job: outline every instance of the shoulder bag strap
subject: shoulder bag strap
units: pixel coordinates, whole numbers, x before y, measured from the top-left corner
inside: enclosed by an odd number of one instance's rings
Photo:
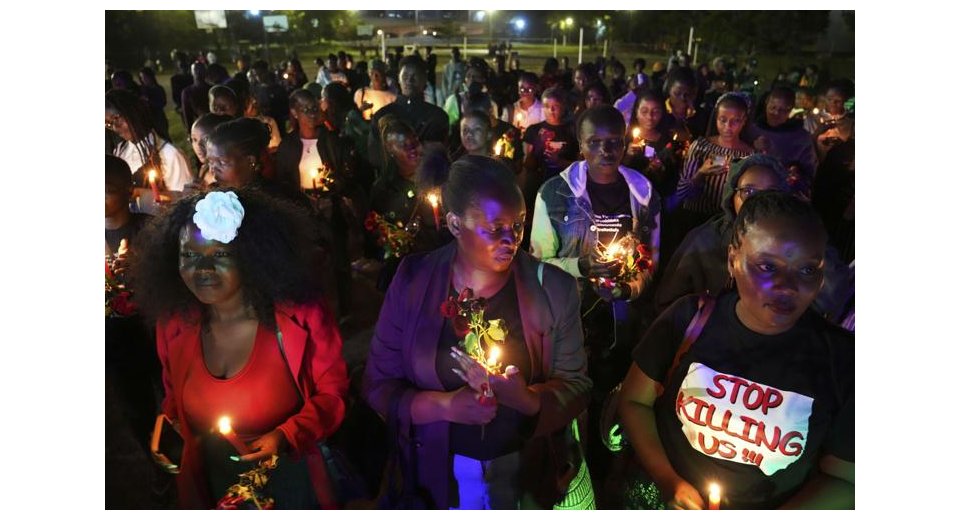
[[[702,294],[699,299],[697,311],[686,328],[685,335],[675,355],[671,366],[664,379],[663,388],[667,387],[676,370],[682,356],[688,351],[691,346],[699,337],[715,306],[716,299],[708,294]]]

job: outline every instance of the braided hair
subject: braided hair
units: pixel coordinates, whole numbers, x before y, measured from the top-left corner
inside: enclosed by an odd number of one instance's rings
[[[137,184],[146,185],[142,178],[145,172],[151,169],[156,170],[158,179],[164,179],[164,171],[159,151],[167,142],[157,132],[147,103],[137,95],[127,90],[112,89],[106,93],[105,102],[106,109],[116,111],[126,122],[133,136],[133,141],[121,143],[120,147],[134,146],[142,162],[143,166],[134,175],[138,179]]]
[[[827,236],[826,229],[820,217],[811,205],[788,193],[776,191],[766,191],[755,194],[746,200],[737,215],[731,240],[733,247],[739,248],[742,242],[742,237],[747,233],[748,227],[769,219],[782,219],[816,233],[826,246]]]

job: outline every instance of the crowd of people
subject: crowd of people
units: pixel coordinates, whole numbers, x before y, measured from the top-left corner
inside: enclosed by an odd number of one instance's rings
[[[152,69],[112,71],[105,87],[107,388],[145,452],[176,473],[175,500],[179,507],[522,509],[526,508],[851,508],[854,488],[854,222],[854,93],[851,79],[822,80],[816,66],[781,74],[761,92],[753,60],[739,71],[724,57],[696,67],[683,52],[652,64],[601,58],[571,68],[565,58],[524,70],[517,53],[465,58],[457,47],[444,64],[430,48],[368,60],[342,52],[317,59],[315,77],[293,56],[276,67],[240,55],[233,75],[210,54],[177,52],[169,93],[191,148],[177,149],[166,116],[167,93]],[[364,359],[348,371],[341,334],[361,310],[379,313]],[[359,282],[376,288],[383,304],[355,298]],[[183,448],[156,443],[173,429]],[[336,435],[348,423],[355,440]]]

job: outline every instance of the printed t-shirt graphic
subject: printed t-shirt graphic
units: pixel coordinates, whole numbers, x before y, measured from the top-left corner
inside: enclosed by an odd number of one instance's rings
[[[717,372],[705,365],[695,362],[690,365],[677,396],[676,414],[682,425],[682,430],[691,446],[696,450],[711,457],[756,466],[767,476],[787,467],[800,458],[805,448],[813,402],[812,398],[795,392],[783,391],[736,376]]]

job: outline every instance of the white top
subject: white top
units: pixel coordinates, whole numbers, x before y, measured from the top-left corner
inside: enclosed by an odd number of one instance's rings
[[[174,146],[166,140],[159,151],[160,160],[163,173],[163,183],[168,191],[182,192],[185,186],[193,182],[193,176],[185,156]],[[144,161],[135,145],[125,140],[114,149],[113,154],[127,162],[133,174],[143,166]],[[134,202],[141,213],[156,214],[159,209],[153,196],[152,191],[149,186],[135,191]],[[156,135],[152,134],[145,140],[149,143],[153,143]]]
[[[365,120],[370,120],[374,114],[384,106],[395,101],[398,95],[388,90],[375,90],[367,86],[356,91],[354,95],[354,101],[359,110],[364,103],[369,103],[374,106],[366,110],[362,110],[362,115]]]
[[[305,139],[301,138],[302,146],[302,153],[299,165],[300,183],[302,189],[314,189],[312,174],[316,173],[322,166],[322,162],[317,149],[317,145],[318,139]]]
[[[509,110],[506,108],[502,111],[501,120],[510,123],[522,132],[528,127],[545,120],[543,115],[542,104],[540,100],[536,99],[533,105],[526,110],[522,109],[519,101],[515,102],[513,106],[513,120],[510,120]]]
[[[170,142],[165,141],[159,152],[163,174],[163,180],[167,190],[172,191],[183,191],[184,186],[193,182],[193,176],[185,156],[174,146]],[[143,167],[144,161],[135,145],[124,140],[114,150],[112,154],[125,160],[133,173]],[[147,139],[148,143],[152,143],[155,137],[151,134]]]

